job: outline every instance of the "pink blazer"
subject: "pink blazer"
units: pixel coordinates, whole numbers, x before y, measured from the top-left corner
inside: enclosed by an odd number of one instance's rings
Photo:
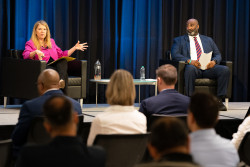
[[[68,56],[68,50],[63,51],[56,45],[54,40],[51,37],[51,40],[52,48],[45,48],[41,47],[41,50],[44,54],[44,56],[42,60],[45,60],[47,62],[49,61],[50,57],[55,60],[62,57]],[[37,49],[34,44],[32,40],[28,40],[25,45],[25,49],[22,55],[24,59],[28,59],[39,60],[37,54],[32,58],[30,58],[30,52],[37,50]]]

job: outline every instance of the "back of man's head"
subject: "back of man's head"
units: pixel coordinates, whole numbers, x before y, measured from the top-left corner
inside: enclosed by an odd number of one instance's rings
[[[164,65],[163,65],[159,67],[156,71],[156,73],[157,77],[163,78],[162,79],[166,85],[175,85],[177,81],[177,72],[176,68],[172,65],[168,64]]]
[[[215,125],[217,121],[218,115],[218,101],[216,97],[210,94],[202,92],[197,92],[192,95],[191,98],[189,106],[189,112],[192,113],[193,117],[195,120],[198,127],[203,128],[213,128]]]
[[[52,69],[45,69],[47,70],[42,71],[39,76],[38,79],[37,83],[38,85],[38,90],[40,94],[42,94],[49,89],[50,89],[54,88],[59,89],[59,82],[60,78],[58,72]]]
[[[156,148],[157,152],[161,154],[167,153],[175,150],[175,148],[183,147],[186,148],[188,147],[188,141],[189,143],[188,136],[188,131],[184,123],[180,120],[176,118],[172,117],[167,117],[169,118],[162,118],[158,120],[152,125],[151,130],[151,134],[149,139],[149,143],[155,148]]]
[[[45,117],[45,120],[55,129],[59,129],[65,127],[69,124],[71,123],[73,116],[73,109],[71,101],[66,97],[62,95],[57,95],[50,97],[44,104],[43,108],[43,112]]]

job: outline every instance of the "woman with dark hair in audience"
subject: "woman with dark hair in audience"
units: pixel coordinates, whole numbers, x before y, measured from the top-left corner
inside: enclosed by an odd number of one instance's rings
[[[110,105],[103,113],[99,114],[94,118],[91,126],[90,133],[88,139],[88,145],[92,145],[97,134],[127,134],[146,133],[146,117],[141,113],[137,111],[134,107],[134,101],[136,96],[135,87],[132,75],[128,71],[120,69],[114,72],[111,77],[110,81],[107,87],[106,94],[107,101]]]
[[[49,64],[54,61],[62,57],[67,57],[71,55],[75,50],[79,50],[83,51],[87,49],[87,43],[80,44],[79,41],[75,44],[75,46],[68,50],[63,51],[56,45],[55,40],[51,38],[50,31],[48,24],[43,20],[41,20],[36,22],[33,28],[32,35],[30,40],[26,42],[25,47],[25,49],[23,53],[23,59],[43,60],[47,62],[47,64]],[[64,58],[52,64],[47,66],[47,68],[51,68],[59,72],[60,77],[63,81],[61,82],[63,87],[68,84],[67,83],[68,76],[67,73],[67,62]]]

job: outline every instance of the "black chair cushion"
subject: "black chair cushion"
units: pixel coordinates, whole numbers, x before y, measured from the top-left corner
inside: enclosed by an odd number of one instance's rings
[[[216,86],[217,84],[216,80],[214,80],[206,78],[201,78],[203,79],[196,79],[195,82],[195,86]]]

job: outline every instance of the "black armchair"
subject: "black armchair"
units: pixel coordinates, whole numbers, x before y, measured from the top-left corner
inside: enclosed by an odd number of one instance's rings
[[[22,50],[10,50],[8,56],[2,58],[2,68],[1,81],[2,79],[1,95],[4,96],[4,107],[6,107],[7,101],[7,97],[10,97],[24,99],[30,99],[34,98],[38,96],[37,88],[36,84],[39,73],[45,69],[46,69],[46,61],[31,60],[27,59],[25,61],[22,57]],[[87,65],[87,61],[83,60],[75,60],[68,63],[68,74],[69,78],[68,80],[67,95],[71,97],[76,99],[80,99],[80,104],[83,105],[83,98],[86,98],[86,89]]]
[[[163,57],[166,59],[161,59],[159,62],[159,66],[163,65],[164,64],[171,64],[177,68],[177,71],[178,75],[176,88],[180,93],[185,94],[184,74],[185,66],[185,62],[183,61],[177,61],[171,60],[171,56],[169,52],[167,52],[167,56]],[[204,78],[200,79],[196,79],[195,82],[195,91],[204,91],[209,92],[215,95],[217,94],[217,84],[216,80]],[[232,71],[233,65],[232,61],[225,61],[227,62],[223,62],[219,63],[222,65],[226,65],[229,68],[230,72],[230,76],[229,83],[227,91],[227,94],[225,98],[226,106],[228,109],[228,102],[230,97],[231,99],[232,91]]]

